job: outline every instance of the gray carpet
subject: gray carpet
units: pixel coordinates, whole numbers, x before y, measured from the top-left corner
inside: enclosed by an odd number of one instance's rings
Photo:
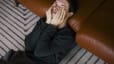
[[[10,49],[12,49],[16,51],[20,50],[24,50],[24,42],[25,36],[29,34],[32,30],[34,27],[36,23],[39,19],[39,17],[34,14],[22,5],[20,3],[19,7],[15,7],[11,0],[0,0],[0,58],[6,54]],[[59,63],[62,64],[105,64],[107,63],[97,57],[91,53],[80,47],[81,46],[76,45],[76,47],[69,52],[69,54]]]

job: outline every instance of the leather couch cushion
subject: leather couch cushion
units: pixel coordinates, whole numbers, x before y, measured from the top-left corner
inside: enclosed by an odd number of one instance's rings
[[[101,58],[105,60],[110,64],[114,64],[114,12],[113,14],[114,10],[114,0],[104,0],[104,1],[90,16],[84,21],[80,27],[80,29],[77,35],[76,40],[77,40],[79,45],[83,47],[92,52]]]

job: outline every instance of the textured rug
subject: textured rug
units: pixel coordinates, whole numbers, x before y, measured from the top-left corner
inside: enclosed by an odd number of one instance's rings
[[[17,7],[15,7],[12,1],[13,0],[0,0],[0,58],[6,54],[10,49],[12,49],[16,51],[20,50],[24,50],[24,42],[25,36],[29,34],[32,30],[34,27],[36,23],[39,19],[39,17],[37,16],[22,5],[21,4]],[[105,62],[91,53],[77,45],[76,46],[76,47],[72,49],[69,53],[60,63],[61,64],[106,64],[106,62]]]

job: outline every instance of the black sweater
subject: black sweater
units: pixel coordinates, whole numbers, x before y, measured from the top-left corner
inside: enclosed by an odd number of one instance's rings
[[[75,45],[74,40],[75,33],[74,32],[68,25],[63,28],[59,29],[58,28],[51,25],[45,23],[45,18],[41,18],[37,23],[37,24],[31,33],[26,37],[25,42],[25,49],[27,53],[30,53],[28,54],[31,58],[32,55],[32,58],[38,59],[50,64],[54,64],[60,62],[60,61],[68,52],[71,48]]]

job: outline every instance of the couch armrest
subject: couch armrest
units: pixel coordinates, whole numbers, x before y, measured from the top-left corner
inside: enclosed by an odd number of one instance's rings
[[[37,15],[41,17],[45,16],[45,12],[51,5],[55,0],[18,0],[19,2],[25,6],[30,10]]]

